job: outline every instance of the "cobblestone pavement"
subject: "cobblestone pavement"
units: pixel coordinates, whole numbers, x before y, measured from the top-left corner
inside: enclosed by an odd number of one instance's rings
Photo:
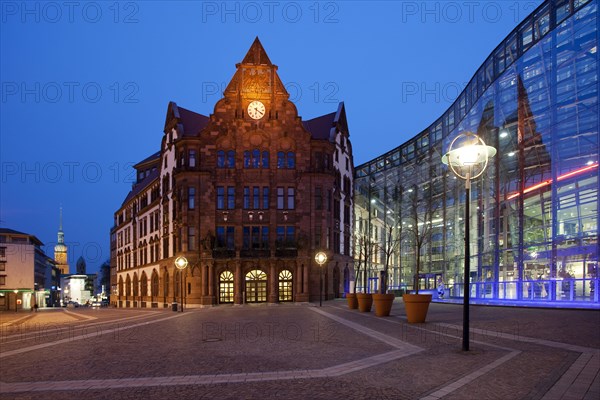
[[[462,305],[432,303],[426,324],[406,324],[402,301],[395,301],[391,317],[383,318],[349,309],[342,300],[325,302],[322,308],[311,305],[266,305],[226,306],[190,310],[180,313],[165,310],[137,309],[65,309],[42,310],[37,313],[0,313],[0,399],[97,399],[256,399],[275,398],[298,399],[593,399],[600,399],[600,311],[482,307],[471,307],[471,351],[461,352]]]

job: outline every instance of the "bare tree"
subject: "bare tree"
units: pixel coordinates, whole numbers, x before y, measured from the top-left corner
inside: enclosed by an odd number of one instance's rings
[[[368,285],[368,276],[371,269],[370,266],[371,265],[370,261],[374,251],[376,244],[371,238],[369,226],[370,224],[367,223],[362,225],[362,228],[358,230],[355,236],[355,247],[358,251],[358,261],[355,265],[355,271],[354,292],[356,293],[357,282],[362,268],[363,274],[363,289],[365,293]]]
[[[431,241],[432,233],[432,220],[439,207],[439,203],[432,201],[429,189],[428,187],[420,188],[414,184],[408,195],[408,207],[407,218],[409,222],[407,228],[407,232],[414,241],[416,262],[414,278],[414,283],[415,293],[418,294],[419,290],[419,278],[421,267],[421,253],[426,244]]]
[[[389,282],[389,268],[394,254],[400,249],[400,245],[405,233],[402,223],[398,221],[396,225],[392,223],[385,228],[385,240],[383,244],[380,248],[384,257],[382,276],[382,281],[380,287],[380,293],[384,295],[387,291]]]

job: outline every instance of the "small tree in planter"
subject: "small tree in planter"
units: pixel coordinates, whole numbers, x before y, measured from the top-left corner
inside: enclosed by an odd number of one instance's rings
[[[423,249],[431,240],[432,226],[431,222],[438,208],[438,204],[433,202],[427,190],[422,190],[415,184],[409,192],[408,199],[408,220],[407,232],[414,241],[415,251],[415,261],[414,282],[415,294],[405,294],[403,297],[409,322],[424,322],[431,299],[431,294],[423,295],[419,295],[419,278],[421,267],[421,253]],[[422,196],[419,192],[425,192]]]
[[[369,264],[376,244],[373,242],[367,229],[362,229],[357,232],[355,239],[356,245],[358,252],[358,261],[355,265],[355,271],[354,292],[358,301],[358,306],[361,311],[366,312],[370,311],[372,304],[372,298],[370,293],[367,293],[368,281],[368,276],[370,271]],[[363,293],[356,293],[358,278],[360,276],[361,268],[363,273]]]
[[[400,246],[403,235],[403,228],[401,223],[399,223],[395,230],[393,224],[387,225],[385,232],[385,242],[380,248],[384,257],[384,267],[382,273],[379,293],[373,295],[373,299],[375,306],[375,314],[378,316],[389,316],[395,295],[387,293],[387,290],[389,282],[389,267],[392,260],[392,256],[396,253]]]

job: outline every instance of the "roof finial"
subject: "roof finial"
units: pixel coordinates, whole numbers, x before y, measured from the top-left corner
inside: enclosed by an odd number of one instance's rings
[[[60,210],[59,213],[59,231],[62,231],[62,205],[61,203],[59,210]]]

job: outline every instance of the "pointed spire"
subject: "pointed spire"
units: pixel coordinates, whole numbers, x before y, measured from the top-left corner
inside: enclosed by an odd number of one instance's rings
[[[257,36],[243,60],[242,64],[267,65],[272,65],[272,64],[263,47],[258,37]]]
[[[59,217],[59,221],[58,240],[58,244],[64,244],[64,236],[62,220],[62,206],[60,206]]]

